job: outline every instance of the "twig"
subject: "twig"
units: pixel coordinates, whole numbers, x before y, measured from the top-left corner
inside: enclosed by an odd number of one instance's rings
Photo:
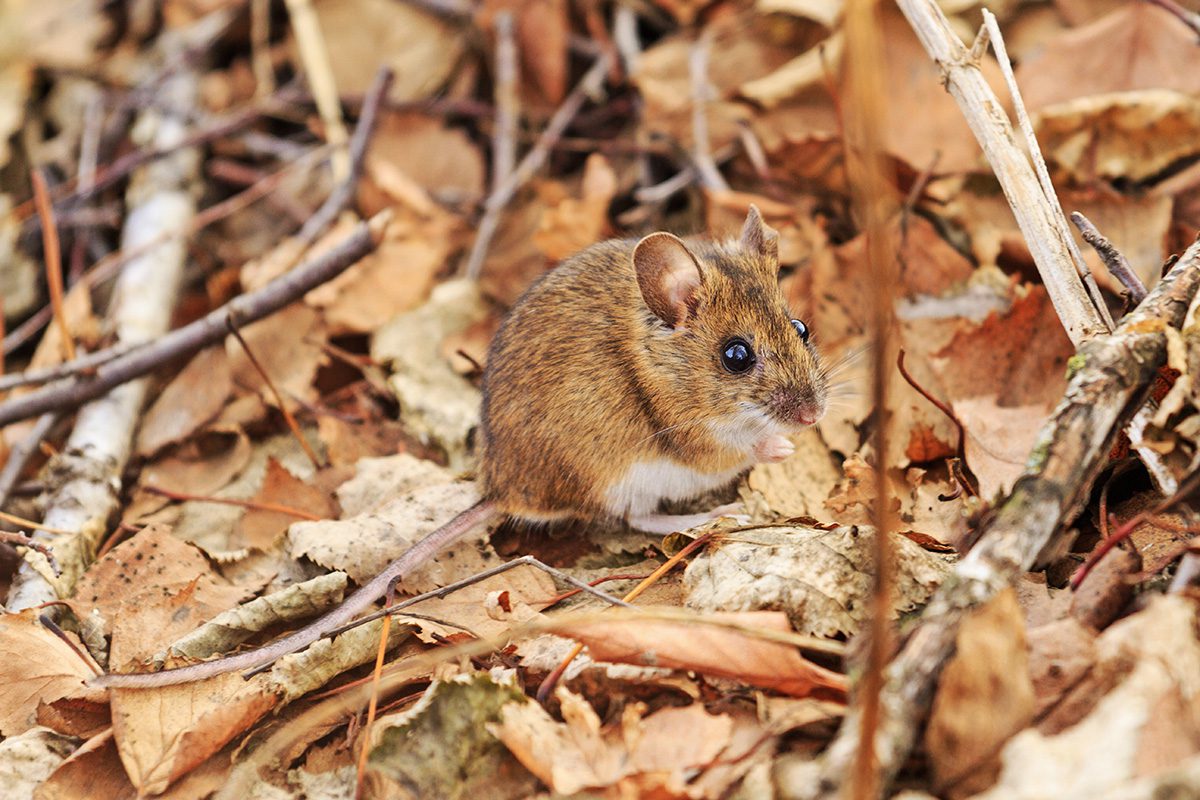
[[[177,491],[151,484],[141,486],[144,491],[180,502],[194,502],[220,504],[284,514],[308,521],[322,521],[322,517],[294,507],[274,503],[245,499],[229,498],[200,495]]]
[[[45,557],[56,575],[61,574],[61,569],[51,549],[46,545],[30,538],[23,534],[6,531],[0,531],[0,543],[5,543],[15,548],[26,547],[36,551]]]
[[[319,458],[303,434],[282,395],[275,385],[273,380],[257,358],[242,335],[235,321],[227,317],[227,326],[230,333],[238,342],[253,367],[261,377],[274,398],[290,431],[311,462],[315,470],[319,472],[324,465]]]
[[[354,134],[349,143],[348,151],[350,160],[345,180],[340,183],[318,210],[302,228],[297,239],[304,245],[310,244],[335,221],[337,217],[351,202],[365,163],[366,153],[376,125],[379,108],[389,92],[394,76],[393,70],[385,66],[378,70],[365,98]]]
[[[494,93],[495,115],[492,143],[493,158],[492,191],[497,191],[508,179],[513,171],[516,159],[516,131],[518,114],[517,73],[518,56],[513,15],[512,10],[498,12],[494,24],[496,35],[496,69]]]
[[[692,158],[701,185],[706,189],[718,191],[728,191],[729,187],[715,164],[711,152],[708,126],[707,107],[711,92],[711,86],[708,79],[708,56],[711,43],[711,35],[705,30],[691,46],[689,53],[689,70],[692,98],[692,129],[693,139]]]
[[[308,168],[325,155],[327,145],[312,151],[268,176],[258,183],[197,213],[183,231],[164,231],[149,240],[113,253],[94,264],[81,279],[95,287],[115,276],[121,267],[129,261],[143,256],[166,243],[189,237],[206,227],[245,207],[271,192],[294,170]],[[11,353],[31,338],[51,320],[52,309],[46,306],[4,338],[3,353]],[[111,358],[111,349],[97,352],[91,356],[37,373],[27,373],[41,375],[47,372],[54,372],[55,376],[35,378],[30,380],[20,379],[16,385],[45,382],[57,376],[61,368],[63,376],[87,370]],[[127,344],[114,347],[132,347]]]
[[[959,623],[966,612],[990,599],[1033,565],[1040,553],[1059,544],[1058,539],[1071,535],[1069,523],[1088,501],[1092,484],[1105,466],[1113,438],[1145,399],[1157,370],[1166,360],[1165,325],[1178,326],[1200,283],[1200,244],[1195,242],[1135,311],[1125,317],[1112,336],[1093,338],[1082,346],[1076,359],[1081,365],[1071,377],[1062,402],[1043,427],[1025,471],[982,532],[977,546],[955,566],[954,575],[943,583],[925,609],[916,628],[888,669],[883,701],[888,714],[876,737],[881,786],[886,788],[912,748],[942,668],[953,651]],[[819,788],[794,787],[794,796],[835,798],[855,757],[863,720],[853,709],[821,759]]]
[[[335,182],[342,183],[349,179],[351,171],[350,158],[346,150],[349,135],[342,118],[341,107],[325,41],[320,29],[320,25],[310,0],[284,0],[290,16],[300,55],[324,129],[326,141],[336,149],[332,159],[332,171]]]
[[[75,358],[74,343],[66,319],[63,304],[63,280],[60,244],[52,206],[44,177],[38,168],[31,170],[31,177],[35,201],[42,229],[45,261],[45,271],[53,315],[60,334],[63,359],[69,361]]]
[[[189,356],[206,347],[221,341],[227,333],[227,321],[232,320],[241,325],[249,324],[285,307],[311,289],[333,278],[374,250],[380,243],[391,214],[385,211],[358,225],[352,233],[331,249],[272,281],[257,291],[239,296],[195,322],[164,335],[149,345],[137,348],[98,367],[92,376],[49,386],[0,404],[0,427],[49,411],[68,409],[100,396],[112,388],[149,372],[169,361]]]
[[[57,638],[65,644],[82,661],[97,675],[102,675],[103,671],[95,661],[82,651],[79,647],[54,621],[48,614],[39,615],[39,622]]]
[[[1098,254],[1111,274],[1118,280],[1128,293],[1130,304],[1135,307],[1146,297],[1147,289],[1122,253],[1105,237],[1101,234],[1092,222],[1080,212],[1075,211],[1070,214],[1071,220],[1079,230],[1082,237]]]
[[[951,468],[951,473],[959,484],[961,488],[973,496],[978,496],[978,492],[967,479],[962,467],[966,462],[965,449],[966,433],[965,428],[951,407],[936,397],[919,383],[906,368],[904,361],[906,353],[902,347],[897,354],[897,368],[904,380],[917,392],[946,416],[956,428],[957,434],[957,440],[955,450],[955,457],[961,465],[958,472]]]
[[[1200,15],[1183,7],[1173,0],[1146,0],[1149,2],[1160,7],[1174,15],[1177,19],[1197,34],[1198,39],[1200,39]]]
[[[1102,540],[1076,572],[1071,579],[1071,589],[1077,589],[1086,577],[1112,548],[1129,537],[1145,521],[1165,511],[1186,498],[1200,487],[1200,472],[1196,472],[1182,482],[1176,492],[1171,496],[1161,501],[1154,506],[1135,515]]]
[[[15,515],[0,511],[0,520],[16,526],[42,531],[57,535],[73,535],[74,531],[62,529],[50,526]]]
[[[28,461],[41,442],[45,440],[60,417],[59,412],[47,412],[40,417],[23,439],[11,448],[3,467],[0,471],[0,507],[6,503]]]
[[[561,135],[589,97],[600,91],[611,60],[607,54],[601,54],[552,116],[537,143],[521,161],[505,183],[489,195],[484,207],[484,211],[466,267],[466,276],[473,280],[478,280],[489,244],[498,226],[500,214],[515,194],[543,165],[553,149],[554,143]]]
[[[995,111],[1002,106],[976,65],[968,60],[968,49],[951,28],[945,16],[934,0],[896,0],[929,54],[942,70],[943,79],[980,144],[1009,202],[1055,308],[1073,344],[1077,347],[1085,341],[1108,331],[1107,325],[1082,284],[1071,253],[1071,236],[1066,227],[1055,224],[1056,215],[1043,191],[1029,159],[1017,143],[1017,138],[1008,119]]]
[[[990,33],[990,41],[1013,103],[1019,127],[1027,145],[1032,163],[1047,206],[1053,218],[1051,223],[1065,241],[1076,271],[1084,284],[1095,308],[1108,330],[1112,329],[1114,324],[1100,290],[1068,228],[1061,205],[1053,185],[1028,115],[1007,54],[1004,39],[995,17],[987,8],[982,9],[985,29]]]

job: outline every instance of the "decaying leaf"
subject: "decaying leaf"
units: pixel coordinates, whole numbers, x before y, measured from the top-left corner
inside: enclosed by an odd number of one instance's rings
[[[415,706],[400,714],[379,719],[372,733],[373,744],[368,762],[378,793],[401,798],[467,798],[486,795],[501,800],[528,796],[534,783],[530,774],[515,761],[491,730],[504,709],[531,704],[512,680],[497,680],[486,674],[462,675],[432,683]]]
[[[6,613],[0,616],[0,696],[0,733],[7,738],[24,733],[33,726],[38,703],[48,703],[69,694],[78,694],[84,690],[84,681],[95,674],[94,667],[38,621],[35,613],[30,611],[19,614]]]
[[[796,631],[824,636],[858,632],[868,613],[873,558],[872,529],[864,526],[843,526],[830,531],[798,527],[761,528],[730,535],[724,542],[696,557],[688,566],[684,579],[688,607],[706,611],[749,611],[763,609],[785,611]],[[949,573],[952,563],[947,557],[929,552],[905,537],[894,537],[896,560],[896,594],[892,612],[898,614],[922,604]]]

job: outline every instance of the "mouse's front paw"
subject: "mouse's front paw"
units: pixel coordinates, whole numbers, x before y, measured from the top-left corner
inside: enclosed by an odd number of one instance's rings
[[[764,437],[755,444],[754,449],[755,460],[760,463],[778,463],[790,457],[795,451],[795,445],[784,436],[776,434]]]

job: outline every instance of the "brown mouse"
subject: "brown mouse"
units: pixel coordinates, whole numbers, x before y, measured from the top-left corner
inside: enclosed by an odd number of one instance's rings
[[[483,381],[480,468],[483,500],[419,541],[340,605],[309,625],[259,649],[182,668],[153,673],[100,675],[92,684],[109,687],[150,687],[193,681],[236,670],[253,669],[302,648],[350,621],[387,592],[389,586],[480,524],[502,516],[540,523],[569,518],[619,517],[638,529],[663,533],[695,526],[715,514],[668,516],[657,513],[661,501],[687,499],[726,484],[756,463],[784,460],[794,449],[786,434],[817,422],[826,408],[827,378],[803,322],[791,318],[778,284],[778,238],[752,205],[738,240],[727,242],[688,241],[660,231],[638,240],[609,240],[578,253],[541,278],[517,301],[492,342]]]

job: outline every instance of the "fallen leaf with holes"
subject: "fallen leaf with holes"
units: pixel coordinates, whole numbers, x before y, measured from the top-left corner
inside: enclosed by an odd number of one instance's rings
[[[844,676],[813,664],[801,657],[794,646],[765,639],[737,629],[681,620],[641,619],[628,617],[617,621],[575,621],[564,619],[554,627],[556,633],[576,639],[587,646],[592,657],[597,660],[696,671],[709,676],[727,678],[794,696],[820,695],[834,700],[844,698],[846,683]],[[715,622],[775,632],[792,632],[785,613],[764,612],[710,613],[704,618]]]

